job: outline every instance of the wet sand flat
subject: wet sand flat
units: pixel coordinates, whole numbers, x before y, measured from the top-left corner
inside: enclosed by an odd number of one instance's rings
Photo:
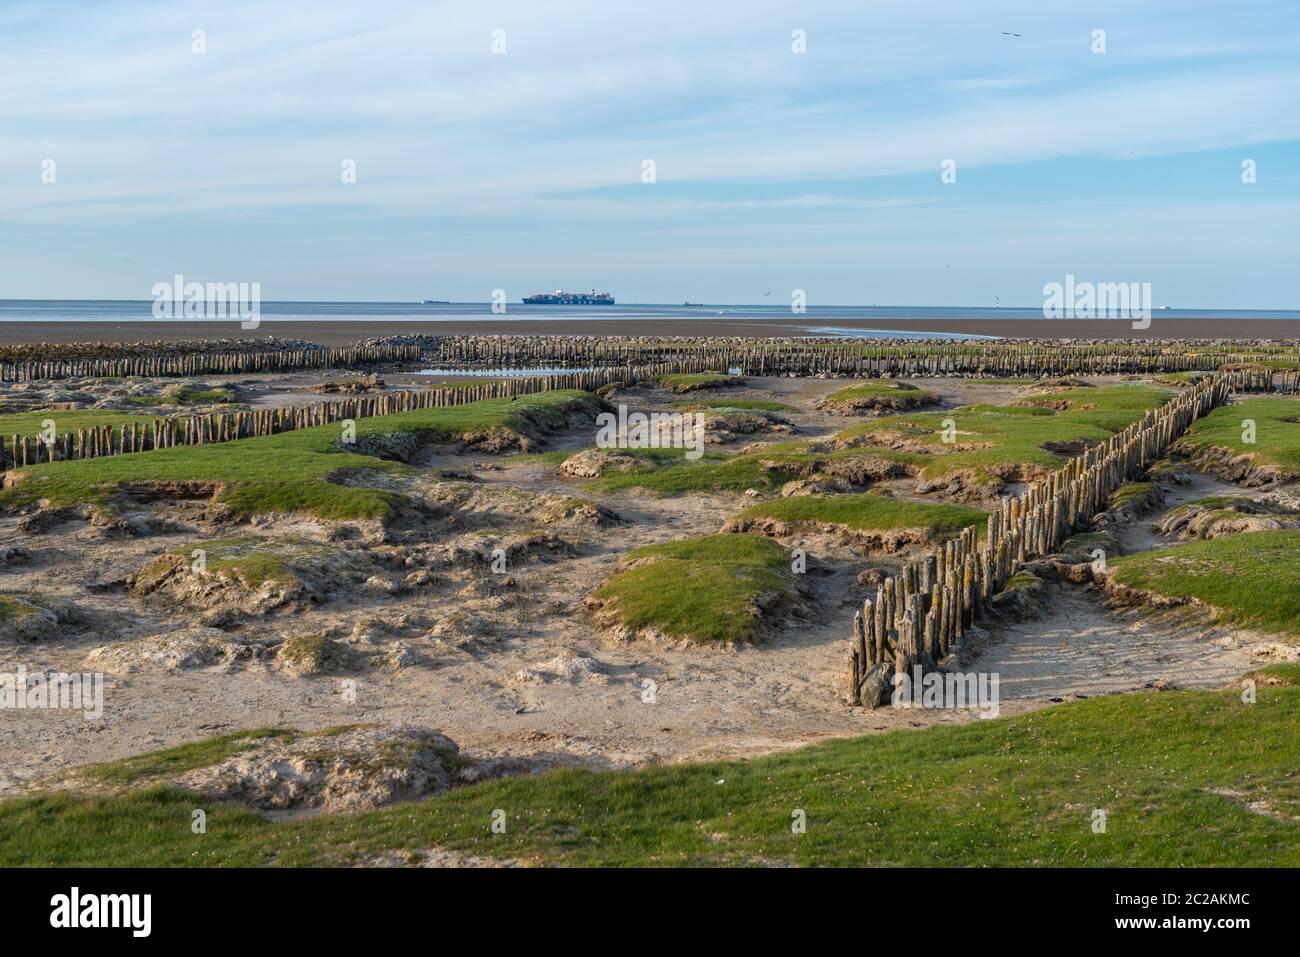
[[[625,319],[621,320],[541,319],[512,319],[508,315],[498,319],[434,321],[332,321],[264,320],[256,330],[242,330],[237,322],[188,321],[92,322],[0,322],[0,343],[104,341],[129,342],[214,338],[264,339],[270,336],[300,338],[333,347],[347,346],[363,338],[396,335],[578,335],[774,337],[814,335],[827,324],[823,320],[728,317],[689,319]],[[1128,320],[964,319],[837,319],[833,320],[836,329],[882,330],[1029,339],[1220,339],[1300,339],[1300,319],[1153,318],[1149,329],[1135,331]]]

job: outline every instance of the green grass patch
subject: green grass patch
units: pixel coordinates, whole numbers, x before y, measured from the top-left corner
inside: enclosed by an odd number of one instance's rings
[[[169,390],[159,401],[172,405],[225,404],[239,402],[242,397],[237,391],[224,387],[216,387],[209,389],[199,389],[184,386]]]
[[[659,386],[680,393],[715,388],[735,387],[744,385],[745,381],[743,377],[717,372],[704,372],[700,373],[667,374],[659,376],[656,381]]]
[[[1258,464],[1270,466],[1286,473],[1300,473],[1300,421],[1300,400],[1281,398],[1250,398],[1217,408],[1197,421],[1178,443],[1179,448],[1185,450],[1201,450],[1213,448],[1225,448],[1238,455],[1251,453]],[[1246,419],[1255,422],[1254,442],[1247,442]]]
[[[466,786],[422,802],[369,812],[271,821],[230,805],[208,802],[208,832],[197,840],[189,829],[195,796],[160,787],[125,794],[86,796],[63,793],[0,802],[0,866],[293,866],[353,863],[383,851],[412,852],[431,847],[544,864],[627,866],[803,865],[808,866],[1300,866],[1300,786],[1295,771],[1300,745],[1300,688],[1262,686],[1256,704],[1243,704],[1238,689],[1101,696],[1008,718],[835,740],[755,760],[653,766],[636,772],[569,769]],[[495,808],[507,809],[507,833],[493,835],[490,825]],[[1090,820],[1096,807],[1107,812],[1107,832],[1093,834]],[[791,833],[792,810],[807,814],[806,834]],[[1276,813],[1272,816],[1251,809],[1256,801]]]
[[[802,523],[830,524],[863,531],[878,531],[916,528],[929,530],[939,537],[951,537],[967,526],[984,524],[988,513],[977,509],[956,505],[912,502],[869,493],[845,494],[795,496],[762,502],[743,510],[736,518],[768,518],[793,524]]]
[[[1139,481],[1123,483],[1111,493],[1108,502],[1109,508],[1118,508],[1128,505],[1149,503],[1158,492],[1158,486],[1151,482]]]
[[[1119,386],[1113,387],[1068,389],[1027,398],[1007,406],[976,405],[949,411],[889,416],[848,427],[836,435],[836,442],[879,448],[882,455],[889,455],[888,443],[899,437],[926,451],[915,458],[922,476],[931,480],[969,469],[978,481],[987,482],[1026,465],[1056,470],[1075,454],[1075,447],[1103,442],[1170,398],[1169,390],[1146,386]],[[946,420],[956,425],[955,443],[944,443]],[[944,452],[950,444],[965,448],[959,451]]]
[[[1032,403],[1056,400],[1069,407],[1065,409],[1023,402],[1007,406],[969,406],[951,411],[886,416],[842,429],[833,440],[845,447],[828,451],[813,451],[809,442],[791,441],[768,444],[756,451],[738,455],[709,451],[700,460],[687,461],[682,450],[642,450],[665,453],[653,462],[654,467],[605,476],[595,486],[609,492],[638,486],[661,495],[707,492],[775,491],[788,481],[810,474],[831,461],[869,456],[893,462],[927,479],[938,479],[968,469],[976,481],[990,483],[1002,475],[1025,466],[1057,469],[1076,453],[1071,445],[1099,444],[1141,417],[1149,409],[1160,406],[1171,394],[1169,390],[1146,386],[1074,389],[1034,397]],[[954,452],[943,442],[944,422],[951,418],[957,426],[956,445],[978,447]],[[914,449],[889,447],[898,437],[916,444]]]
[[[28,602],[19,600],[9,595],[0,594],[0,623],[22,619],[36,613],[37,609]]]
[[[274,727],[234,732],[122,760],[91,765],[77,772],[90,781],[103,784],[127,786],[216,764],[235,754],[255,747],[259,741],[268,738],[294,739],[297,732]]]
[[[205,569],[209,573],[225,573],[230,577],[237,578],[245,587],[256,588],[268,582],[291,584],[299,581],[286,560],[290,555],[308,550],[320,550],[320,546],[307,542],[298,542],[249,536],[195,542],[172,549],[151,565],[165,564],[172,565],[179,561],[190,563],[193,550],[200,549],[204,552]]]
[[[596,481],[596,487],[604,491],[614,491],[639,486],[661,496],[694,492],[742,492],[751,488],[763,491],[772,491],[796,477],[796,471],[767,466],[759,455],[734,456],[718,452],[706,452],[702,458],[693,461],[685,459],[683,450],[623,450],[642,458],[644,452],[658,453],[655,466],[604,476]]]
[[[1300,662],[1286,662],[1271,665],[1260,668],[1248,673],[1245,677],[1253,679],[1259,683],[1271,686],[1300,687]]]
[[[1224,620],[1262,631],[1300,637],[1300,530],[1272,530],[1246,533],[1210,540],[1201,540],[1115,559],[1111,563],[1116,582],[1176,599],[1195,599],[1217,609]]]
[[[704,642],[752,640],[757,635],[762,620],[754,611],[754,600],[771,592],[787,598],[792,592],[784,549],[766,537],[739,534],[721,534],[639,547],[628,553],[627,560],[638,563],[617,573],[592,595],[611,604],[620,623],[631,630],[653,627],[670,636]]]
[[[42,431],[46,420],[53,420],[55,432],[59,435],[70,432],[75,434],[79,429],[108,426],[119,427],[124,424],[147,423],[159,417],[120,410],[54,410],[30,411],[0,415],[0,433],[7,437],[13,434],[33,436]],[[157,397],[146,397],[140,396],[131,398],[147,399],[147,404],[158,404],[161,400]]]
[[[1038,577],[1029,571],[1023,569],[1014,573],[1004,584],[1003,590],[1007,592],[1026,590],[1034,590],[1040,587],[1042,583]]]

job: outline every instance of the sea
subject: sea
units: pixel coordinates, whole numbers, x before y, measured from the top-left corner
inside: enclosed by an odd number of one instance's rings
[[[551,306],[508,303],[504,314],[494,313],[489,302],[420,303],[416,302],[315,302],[269,301],[261,303],[261,322],[292,321],[384,322],[417,320],[426,322],[564,320],[578,321],[754,319],[783,320],[802,327],[809,336],[899,337],[942,338],[948,335],[941,331],[910,332],[840,327],[841,322],[960,319],[965,320],[1005,320],[1028,319],[1066,323],[1070,320],[1044,320],[1041,306],[1023,307],[808,306],[803,314],[794,314],[787,304],[619,304],[611,306]],[[0,300],[0,322],[138,322],[155,321],[152,300],[8,300]],[[1266,319],[1300,319],[1300,310],[1215,310],[1166,308],[1153,313],[1161,318]]]

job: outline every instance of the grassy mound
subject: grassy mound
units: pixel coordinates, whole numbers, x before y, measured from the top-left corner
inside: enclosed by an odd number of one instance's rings
[[[987,520],[987,513],[976,509],[955,505],[911,502],[869,493],[854,494],[812,495],[776,499],[756,504],[739,513],[733,520],[742,523],[752,519],[770,519],[787,525],[833,525],[860,531],[883,531],[907,529],[923,529],[936,538],[950,537],[969,525],[981,525]]]
[[[432,847],[546,864],[646,866],[714,865],[927,866],[1300,866],[1295,757],[1300,751],[1300,688],[1260,686],[1256,704],[1243,704],[1239,690],[1102,696],[1009,718],[836,740],[756,760],[651,767],[636,772],[569,770],[460,787],[424,802],[369,812],[271,821],[229,804],[208,803],[208,833],[198,838],[188,828],[195,796],[163,787],[90,798],[63,793],[0,802],[0,865],[226,866],[348,864],[385,850],[412,851]],[[496,808],[507,809],[507,832],[494,835],[488,825]],[[1094,808],[1107,813],[1105,833],[1091,831]],[[806,834],[792,833],[792,815],[806,813]]]
[[[82,504],[111,504],[126,483],[204,482],[218,485],[214,501],[240,516],[271,512],[311,514],[323,518],[377,518],[389,516],[408,503],[405,497],[389,490],[337,484],[331,479],[365,470],[402,471],[400,464],[348,450],[341,443],[341,425],[335,424],[213,445],[189,446],[102,458],[48,463],[17,470],[24,480],[0,493],[0,507],[28,505],[44,499],[54,506]],[[586,393],[566,390],[520,397],[517,401],[495,399],[459,406],[425,409],[357,420],[357,446],[399,445],[405,441],[450,441],[469,435],[501,431],[525,434],[538,422],[560,426],[569,412],[584,408],[594,413],[598,400]]]
[[[243,536],[215,540],[199,541],[172,549],[145,565],[137,574],[137,580],[148,581],[168,573],[178,565],[190,565],[194,549],[201,549],[204,553],[205,569],[208,574],[221,575],[237,580],[247,588],[255,588],[268,582],[290,585],[300,581],[287,560],[308,550],[326,552],[327,548],[309,542],[296,542],[252,536]]]
[[[0,594],[0,623],[21,620],[39,612],[39,607],[11,595]]]
[[[1224,620],[1263,631],[1300,637],[1300,529],[1245,533],[1220,539],[1202,540],[1115,559],[1110,563],[1115,583],[1173,599],[1198,601],[1217,609]]]
[[[1121,485],[1112,492],[1108,500],[1107,506],[1109,510],[1124,509],[1137,513],[1144,511],[1159,503],[1160,499],[1160,487],[1154,483],[1147,481],[1130,481]]]
[[[1178,450],[1194,453],[1224,448],[1236,455],[1251,455],[1258,465],[1266,466],[1286,475],[1300,474],[1300,401],[1293,399],[1271,398],[1251,398],[1220,407],[1198,420],[1177,444]],[[1255,440],[1252,444],[1245,441],[1243,421],[1250,419],[1255,423]]]
[[[590,596],[614,622],[631,632],[650,627],[671,637],[703,642],[752,640],[760,630],[762,608],[790,597],[793,591],[783,548],[769,539],[753,535],[720,534],[646,546],[631,551],[626,558],[633,564],[616,574]]]
[[[191,405],[220,404],[229,404],[241,401],[243,397],[238,390],[227,387],[215,387],[206,389],[184,386],[169,390],[159,401],[165,404],[186,406]]]
[[[76,775],[88,781],[107,785],[128,786],[142,784],[158,778],[216,764],[240,752],[253,748],[259,740],[270,737],[292,740],[298,732],[285,729],[264,728],[234,732],[121,760],[91,765],[79,770]]]
[[[892,380],[876,380],[840,389],[825,396],[816,404],[819,410],[854,414],[882,410],[906,410],[939,402],[939,396],[910,384]]]
[[[901,449],[912,454],[923,478],[936,479],[969,470],[977,481],[988,482],[1016,472],[1057,469],[1084,447],[1104,441],[1168,400],[1168,390],[1145,386],[1117,386],[1113,387],[1067,389],[1024,398],[1009,406],[974,405],[949,411],[885,417],[849,427],[835,436],[837,444],[879,449],[881,456],[898,456]],[[955,442],[945,442],[945,420],[955,425]]]
[[[800,474],[796,470],[769,466],[760,455],[734,455],[713,451],[706,452],[699,460],[686,460],[684,450],[663,449],[659,450],[625,450],[646,464],[629,472],[604,476],[598,482],[598,488],[608,492],[635,487],[643,488],[660,495],[672,495],[693,492],[742,492],[751,488],[763,491],[774,491]]]
[[[895,464],[901,472],[934,482],[968,471],[976,483],[991,484],[1025,472],[1043,472],[1061,467],[1083,447],[1102,442],[1166,401],[1170,391],[1144,386],[1119,386],[1106,388],[1072,389],[1037,395],[1008,406],[969,406],[949,411],[886,416],[841,430],[832,441],[838,448],[827,450],[824,445],[793,441],[769,444],[752,452],[731,456],[710,452],[698,461],[686,461],[680,450],[660,457],[654,466],[600,479],[600,488],[611,491],[638,486],[659,494],[779,489],[785,482],[837,465],[849,465],[853,459],[869,458]],[[944,443],[945,421],[951,419],[956,427],[955,443]]]
[[[657,377],[656,381],[659,386],[679,394],[702,390],[743,386],[745,382],[743,377],[716,372],[668,374]]]

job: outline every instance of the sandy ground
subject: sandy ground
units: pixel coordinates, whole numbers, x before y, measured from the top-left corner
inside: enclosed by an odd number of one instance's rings
[[[986,639],[974,667],[1001,673],[1001,692],[1008,698],[1050,700],[1158,688],[1221,687],[1260,664],[1295,657],[1295,650],[1276,640],[1212,622],[1203,612],[1179,609],[1160,611],[1149,609],[1114,610],[1108,607],[1097,587],[1053,583],[1040,601],[1045,612],[1031,620],[998,628]],[[1160,534],[1151,523],[1169,508],[1210,496],[1263,497],[1264,491],[1244,489],[1206,474],[1195,473],[1189,485],[1167,488],[1162,506],[1142,520],[1123,524],[1112,531],[1124,554],[1169,547],[1180,540]]]
[[[340,321],[334,322],[264,321],[257,330],[241,330],[235,322],[0,322],[0,343],[107,341],[124,342],[210,338],[214,337],[260,339],[273,336],[305,339],[333,347],[348,346],[363,338],[391,335],[509,334],[514,335],[744,336],[772,337],[814,335],[831,320],[727,317],[639,320],[522,320],[507,318],[437,322],[407,321]],[[1090,320],[986,319],[834,318],[835,328],[889,330],[1038,339],[1106,339],[1197,338],[1292,339],[1300,337],[1300,319],[1165,319],[1156,315],[1147,330],[1134,330],[1127,320]]]
[[[95,722],[69,711],[7,711],[0,729],[0,792],[13,790],[57,769],[135,754],[230,730],[274,725],[317,728],[355,722],[405,723],[440,729],[471,755],[527,756],[537,769],[570,762],[613,767],[759,754],[800,746],[823,738],[978,719],[974,711],[863,710],[843,705],[846,653],[853,611],[867,590],[853,581],[863,568],[893,566],[898,556],[862,556],[816,538],[782,540],[809,549],[806,605],[773,635],[749,647],[706,648],[613,640],[582,611],[582,598],[613,571],[623,553],[637,545],[714,532],[747,502],[740,494],[657,497],[638,491],[597,494],[543,462],[442,450],[421,460],[428,473],[408,482],[406,492],[429,486],[437,469],[472,470],[483,493],[575,494],[594,499],[622,517],[623,523],[597,529],[553,529],[575,548],[572,557],[532,559],[511,570],[519,599],[497,594],[486,571],[458,570],[435,589],[381,598],[352,595],[299,611],[255,618],[242,630],[253,638],[321,631],[362,635],[367,647],[401,643],[415,651],[415,664],[339,675],[297,677],[254,661],[179,672],[140,671],[107,675],[105,714]],[[1076,586],[1056,586],[1042,618],[978,633],[970,646],[983,652],[969,667],[1001,674],[1004,716],[1067,697],[1140,689],[1158,681],[1185,687],[1224,684],[1269,654],[1264,640],[1166,616],[1111,613],[1096,594]],[[0,518],[0,541],[24,541],[33,560],[0,569],[0,591],[32,589],[77,603],[89,621],[78,633],[36,644],[0,646],[0,671],[81,671],[91,650],[144,630],[165,632],[195,625],[195,610],[90,584],[123,575],[167,549],[213,535],[197,526],[197,505],[156,506],[183,526],[170,534],[108,539],[77,520],[43,536],[21,536],[14,517]],[[816,413],[815,401],[844,382],[771,378],[726,395],[786,401],[802,410],[789,416],[803,439],[826,435],[855,420]],[[1015,386],[918,379],[912,382],[941,393],[944,406],[1013,399]],[[577,449],[591,445],[591,428],[576,428],[550,438],[550,449]],[[432,526],[420,533],[434,542],[475,527],[476,517],[464,515],[453,525]],[[256,534],[319,534],[309,523],[283,521],[252,529]],[[647,410],[677,397],[638,389],[620,400]],[[259,401],[274,401],[312,377],[287,377],[268,384]],[[1203,477],[1167,504],[1222,490]],[[1139,547],[1161,544],[1132,526],[1122,542]],[[546,668],[557,659],[583,665],[576,674]],[[447,628],[466,613],[470,623]]]

